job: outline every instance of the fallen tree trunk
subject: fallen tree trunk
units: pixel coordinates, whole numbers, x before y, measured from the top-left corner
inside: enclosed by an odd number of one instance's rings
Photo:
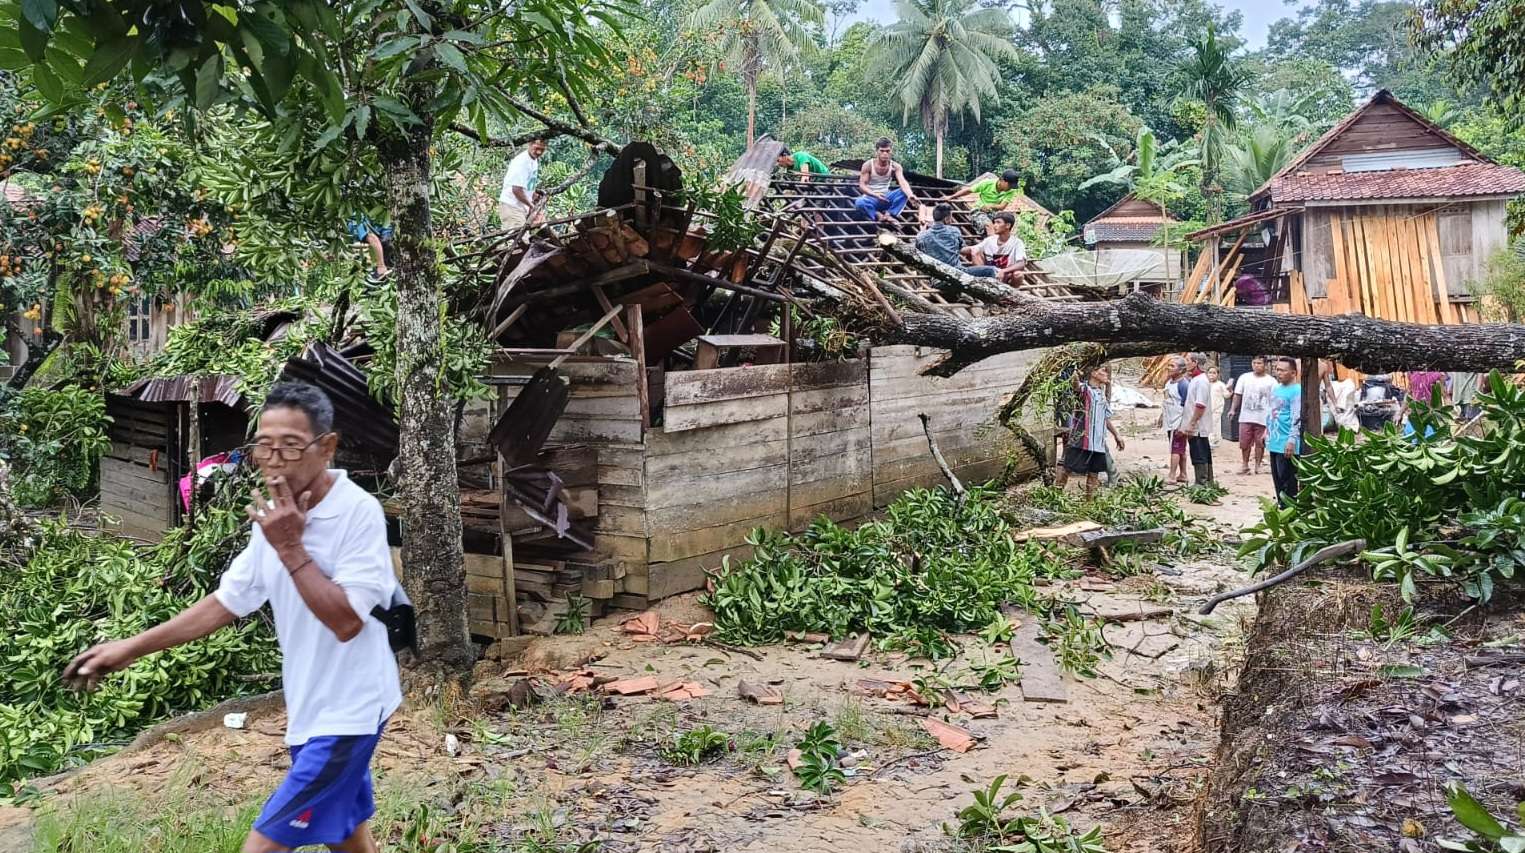
[[[1186,350],[1231,352],[1266,352],[1298,357],[1328,357],[1362,372],[1411,369],[1483,372],[1496,368],[1511,370],[1525,358],[1525,325],[1503,324],[1434,326],[1379,320],[1360,315],[1310,316],[1163,302],[1139,292],[1120,299],[1088,303],[1057,303],[1020,293],[1001,315],[971,320],[933,313],[904,313],[896,336],[897,342],[948,349],[951,357],[932,372],[943,376],[995,354],[1081,342],[1100,343],[1133,356]]]

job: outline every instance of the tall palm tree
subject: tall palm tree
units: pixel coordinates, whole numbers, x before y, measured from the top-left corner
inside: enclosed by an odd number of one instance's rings
[[[974,0],[896,0],[898,20],[881,34],[873,47],[878,54],[871,69],[877,77],[893,79],[892,100],[901,104],[904,122],[914,112],[919,113],[924,128],[936,138],[936,176],[942,177],[944,141],[951,116],[969,110],[978,122],[983,101],[996,101],[1000,59],[1019,56],[1009,37],[1013,29],[1008,12],[998,8],[980,8]]]
[[[1224,134],[1235,129],[1240,107],[1252,77],[1251,73],[1233,60],[1227,47],[1218,39],[1214,25],[1210,22],[1203,36],[1192,42],[1192,55],[1182,67],[1184,82],[1183,97],[1201,102],[1206,110],[1201,134],[1202,190],[1207,206],[1209,225],[1221,221],[1223,213],[1222,188],[1219,183]]]
[[[794,62],[815,50],[816,45],[806,24],[823,24],[824,12],[816,0],[709,0],[692,14],[688,24],[699,31],[718,29],[723,33],[720,46],[722,62],[740,74],[748,95],[747,145],[756,139],[756,107],[758,82],[765,70]]]

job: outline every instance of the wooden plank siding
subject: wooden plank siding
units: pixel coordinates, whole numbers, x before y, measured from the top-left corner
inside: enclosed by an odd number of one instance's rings
[[[965,482],[979,482],[1000,472],[1005,463],[1006,433],[990,423],[1000,403],[1018,386],[1040,353],[997,356],[944,380],[918,375],[942,354],[913,347],[879,347],[866,358],[830,363],[784,364],[667,373],[651,390],[653,409],[661,400],[662,424],[642,431],[633,363],[615,359],[570,359],[560,368],[572,387],[567,413],[552,432],[551,441],[596,446],[599,506],[595,529],[595,552],[620,567],[615,599],[627,605],[656,600],[701,587],[707,570],[750,554],[744,540],[755,527],[802,529],[821,515],[842,523],[864,518],[906,489],[944,482],[929,453],[917,414],[926,411],[943,452]],[[492,369],[495,376],[530,376],[544,361],[500,360]]]
[[[665,424],[647,433],[645,452],[646,512],[650,538],[643,590],[627,576],[625,590],[654,600],[702,586],[705,571],[716,569],[724,558],[746,558],[745,538],[755,527],[802,529],[821,515],[844,523],[866,516],[907,489],[944,482],[930,455],[917,414],[927,412],[940,447],[961,477],[975,483],[999,473],[1005,463],[1005,433],[990,423],[999,405],[1022,381],[1038,354],[999,355],[946,380],[921,376],[920,371],[942,356],[940,352],[907,346],[875,348],[868,358],[835,363],[776,365],[671,373],[666,376]]]
[[[175,404],[143,403],[127,397],[107,395],[107,413],[113,420],[107,431],[112,443],[100,462],[100,508],[104,517],[114,520],[109,529],[130,536],[157,542],[178,521],[176,484],[172,484],[171,435],[178,427]]]
[[[1475,322],[1476,312],[1461,311],[1460,304],[1475,299],[1474,283],[1486,273],[1488,255],[1504,245],[1503,203],[1490,201],[1473,203],[1346,206],[1310,209],[1303,214],[1302,256],[1296,270],[1302,272],[1312,303],[1305,308],[1295,304],[1285,309],[1291,313],[1337,314],[1351,312],[1388,320],[1429,324]]]

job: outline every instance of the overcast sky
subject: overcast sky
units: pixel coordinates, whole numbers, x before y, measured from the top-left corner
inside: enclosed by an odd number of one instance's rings
[[[1243,32],[1252,50],[1263,46],[1270,23],[1279,18],[1292,16],[1300,2],[1286,4],[1277,0],[1216,0],[1224,8],[1241,11],[1244,21]],[[894,21],[893,0],[865,0],[855,19],[870,20],[885,23]]]

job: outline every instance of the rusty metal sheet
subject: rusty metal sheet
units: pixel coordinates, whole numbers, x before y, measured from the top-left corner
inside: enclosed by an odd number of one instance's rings
[[[323,390],[333,402],[335,413],[335,428],[344,440],[373,450],[396,455],[399,441],[399,430],[393,411],[370,395],[366,374],[325,343],[313,342],[302,356],[288,360],[281,374],[281,380],[306,382]]]
[[[234,408],[244,408],[245,402],[237,387],[240,377],[224,374],[186,375],[146,378],[135,381],[118,392],[122,396],[130,397],[145,402],[188,402],[194,399],[203,402],[219,402]]]

